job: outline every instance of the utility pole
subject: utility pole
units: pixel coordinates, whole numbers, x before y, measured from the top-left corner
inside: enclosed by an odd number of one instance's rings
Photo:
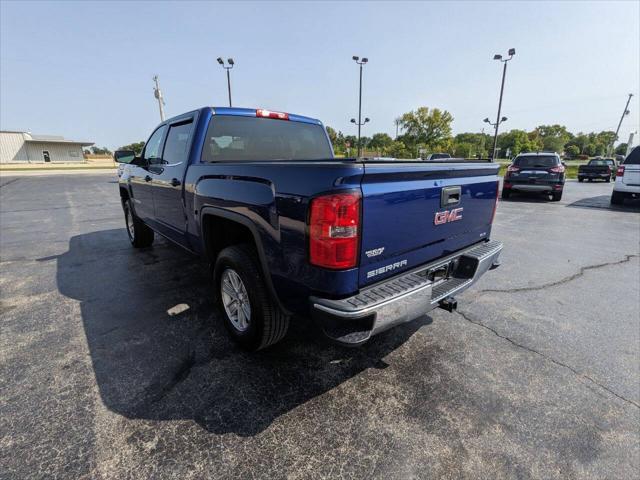
[[[494,60],[499,60],[504,64],[502,78],[498,110],[495,124],[488,123],[495,126],[494,138],[492,154],[492,161],[496,161],[495,160],[497,145],[498,129],[499,125],[502,121],[500,116],[506,73],[507,66],[507,62],[511,60],[515,54],[515,50],[516,49],[512,48],[508,50],[509,58],[503,59],[502,55],[498,54],[494,55]]]
[[[163,96],[159,86],[158,75],[154,75],[153,79],[155,83],[154,94],[155,98],[158,100],[160,116],[161,122],[164,122],[165,118],[164,107],[165,104]]]
[[[401,122],[401,120],[400,118],[396,118],[395,121],[396,130],[395,139],[397,140],[399,133],[399,126]]]
[[[628,109],[629,104],[633,94],[629,92],[627,101],[619,122],[616,130],[614,139],[611,145],[610,146],[609,153],[608,151],[609,156],[612,154],[613,148],[615,141],[617,141],[620,128],[624,117],[630,113]]]
[[[351,123],[355,123],[358,127],[358,144],[357,148],[358,154],[356,155],[360,158],[362,149],[361,140],[361,126],[370,121],[369,117],[365,119],[363,123],[361,117],[362,95],[362,83],[363,65],[368,62],[368,58],[362,58],[362,60],[357,56],[353,56],[352,59],[358,64],[360,68],[359,75],[359,106],[358,119],[357,124],[355,119],[351,119]]]

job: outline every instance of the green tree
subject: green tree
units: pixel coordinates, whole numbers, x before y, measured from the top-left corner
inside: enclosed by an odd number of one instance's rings
[[[560,153],[564,150],[564,147],[572,137],[572,136],[567,130],[565,126],[555,124],[553,125],[543,125],[539,126],[534,130],[537,134],[537,136],[542,142],[543,149],[547,151],[554,151]]]
[[[566,153],[569,157],[574,158],[580,154],[581,153],[580,149],[577,145],[573,144],[566,146],[565,151]]]
[[[615,149],[615,154],[620,155],[625,155],[627,150],[628,144],[626,143],[620,143]]]
[[[504,157],[508,149],[513,156],[520,154],[518,153],[533,151],[536,149],[536,144],[529,137],[528,133],[523,130],[513,129],[507,132],[504,132],[498,135],[498,147],[500,147],[500,152]]]
[[[441,142],[451,136],[451,125],[453,118],[451,114],[447,111],[443,111],[437,108],[431,109],[427,107],[419,107],[417,110],[405,113],[401,116],[400,125],[403,129],[405,133],[402,137],[408,137],[412,139],[414,144],[423,144],[429,149],[433,149]]]
[[[125,150],[134,151],[136,155],[137,155],[141,154],[144,147],[145,143],[144,141],[134,143],[130,144],[119,147],[118,150]]]
[[[334,144],[334,147],[337,141],[337,131],[331,127],[329,126],[327,126],[325,127],[329,138],[333,146]]]
[[[108,148],[104,147],[102,147],[92,146],[90,150],[92,154],[97,155],[111,155],[112,153]]]
[[[383,155],[386,156],[396,158],[411,158],[411,154],[407,149],[404,143],[400,141],[392,141],[392,143],[386,146],[383,151]]]
[[[369,148],[376,149],[383,149],[392,144],[393,140],[388,134],[384,133],[377,133],[373,135],[369,144]]]

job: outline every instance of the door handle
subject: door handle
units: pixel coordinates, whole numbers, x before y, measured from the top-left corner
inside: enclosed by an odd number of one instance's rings
[[[180,186],[181,184],[181,183],[177,178],[173,178],[171,181],[171,185],[175,187]]]
[[[148,175],[146,175],[144,179],[147,182],[151,182],[152,180],[152,178]]]

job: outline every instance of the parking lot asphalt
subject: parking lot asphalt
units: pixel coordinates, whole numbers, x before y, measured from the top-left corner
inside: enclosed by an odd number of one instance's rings
[[[320,340],[307,322],[296,321],[285,341],[255,355],[241,352],[228,340],[211,300],[206,265],[161,239],[152,248],[137,252],[128,244],[114,175],[2,177],[0,183],[1,334],[0,339],[0,478],[524,478],[635,478],[640,468],[640,209],[636,203],[612,210],[608,203],[612,184],[567,182],[562,202],[548,202],[532,197],[517,197],[500,203],[491,238],[504,241],[503,265],[458,298],[458,313],[436,312],[380,335],[359,349],[343,349]]]

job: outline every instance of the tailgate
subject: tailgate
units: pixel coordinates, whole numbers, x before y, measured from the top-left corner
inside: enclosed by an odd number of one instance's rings
[[[429,164],[417,162],[370,163],[365,163],[365,171],[362,181],[363,198],[359,285],[363,286],[374,283],[488,238],[498,190],[498,164],[490,163]]]
[[[624,174],[622,178],[622,182],[627,185],[634,186],[640,186],[640,165],[630,164],[625,164]]]

